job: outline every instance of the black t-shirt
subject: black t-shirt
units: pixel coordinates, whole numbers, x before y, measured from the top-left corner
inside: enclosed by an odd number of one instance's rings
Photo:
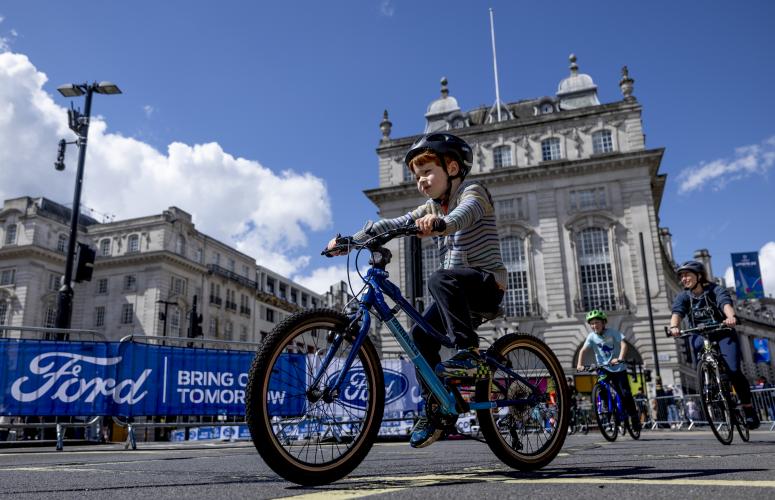
[[[720,286],[710,283],[705,283],[701,295],[695,295],[691,290],[684,290],[675,297],[672,307],[672,313],[687,318],[689,323],[692,328],[702,325],[721,322],[727,317],[723,312],[723,307],[727,304],[732,305],[732,300],[727,290]]]

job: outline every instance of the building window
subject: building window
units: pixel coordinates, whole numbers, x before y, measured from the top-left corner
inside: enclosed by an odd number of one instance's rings
[[[54,328],[56,325],[56,308],[52,305],[47,307],[44,313],[43,326],[47,328]]]
[[[180,337],[181,325],[181,310],[177,307],[173,307],[169,317],[170,327],[170,335],[173,337]]]
[[[98,306],[95,308],[94,323],[95,327],[100,327],[104,326],[105,322],[105,306]]]
[[[435,242],[431,240],[422,246],[422,273],[423,301],[426,308],[433,301],[428,289],[428,284],[430,277],[440,266],[439,251]]]
[[[266,284],[266,292],[271,294],[274,295],[275,291],[275,280],[272,278],[267,277]]]
[[[578,236],[577,245],[582,301],[582,307],[586,312],[592,309],[613,310],[615,305],[613,276],[609,249],[608,232],[601,228],[589,228],[580,232]]]
[[[137,286],[136,276],[134,275],[126,275],[124,278],[124,288],[123,286],[124,291],[135,291]]]
[[[560,142],[559,138],[553,137],[544,140],[541,142],[542,156],[543,161],[559,160],[561,157],[560,146]]]
[[[203,263],[203,252],[202,248],[197,248],[196,250],[195,259],[197,262],[202,263]]]
[[[528,275],[528,270],[525,249],[525,243],[523,239],[515,236],[511,236],[501,239],[500,243],[502,258],[507,269],[508,285],[506,294],[503,301],[507,316],[524,317],[530,315]]]
[[[98,280],[97,281],[97,294],[107,294],[108,292],[108,278],[102,278]]]
[[[134,317],[133,304],[123,304],[122,308],[121,319],[121,324],[132,324],[134,321]]]
[[[287,300],[287,288],[285,284],[281,283],[279,286],[279,297],[284,300]]]
[[[176,253],[184,257],[186,256],[186,241],[184,236],[182,235],[178,235],[176,242]]]
[[[66,253],[67,249],[68,239],[64,234],[60,234],[58,237],[57,246],[57,251],[61,253]]]
[[[413,172],[406,166],[402,163],[400,164],[402,170],[403,182],[416,182],[416,178]]]
[[[100,241],[100,255],[103,256],[110,256],[111,243],[110,239],[106,238]]]
[[[210,318],[209,327],[209,333],[211,337],[216,337],[217,335],[217,324],[218,322],[216,317],[212,317]]]
[[[220,306],[222,302],[220,295],[220,284],[210,283],[210,303],[215,305]]]
[[[241,325],[240,334],[240,341],[245,342],[248,340],[248,330],[247,326],[243,325]]]
[[[250,268],[246,265],[243,265],[242,268],[242,273],[246,278],[250,278],[249,269]]]
[[[139,236],[135,234],[129,236],[128,240],[127,251],[128,253],[132,253],[139,252],[140,248],[139,240]]]
[[[236,263],[234,259],[230,258],[229,258],[227,262],[227,267],[229,271],[234,272],[235,272]]]
[[[0,325],[6,325],[9,318],[8,317],[8,302],[0,302]]]
[[[15,285],[15,269],[5,269],[0,272],[0,286],[7,285]]]
[[[610,130],[605,129],[593,133],[592,139],[593,141],[593,153],[596,154],[608,153],[613,151],[612,135]]]
[[[233,325],[232,321],[226,319],[224,331],[224,336],[225,340],[232,340],[233,336]]]
[[[49,275],[48,290],[51,291],[56,291],[58,290],[60,286],[61,276],[55,273],[50,273]]]
[[[266,308],[266,321],[273,323],[275,322],[274,314],[274,310],[270,308]]]
[[[173,276],[171,278],[171,287],[170,287],[172,294],[180,295],[181,296],[185,296],[186,294],[187,283],[186,279]]]
[[[6,226],[5,243],[7,245],[11,245],[16,243],[17,235],[17,224],[13,223]]]
[[[512,152],[510,146],[500,146],[493,149],[494,166],[496,168],[500,168],[512,166],[514,165],[512,158]]]
[[[218,253],[216,252],[213,256],[213,264],[218,265],[220,265],[220,253]]]
[[[495,202],[495,209],[498,220],[513,220],[517,219],[522,220],[526,220],[526,212],[523,197],[512,198],[497,200]]]
[[[603,187],[596,188],[570,191],[570,209],[576,211],[603,209],[607,207],[605,188]]]

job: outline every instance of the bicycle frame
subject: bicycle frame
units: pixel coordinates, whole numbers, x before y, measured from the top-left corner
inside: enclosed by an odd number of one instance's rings
[[[607,395],[609,411],[613,410],[620,422],[625,422],[626,417],[621,400],[621,397],[618,391],[616,391],[616,396],[612,401],[611,392],[611,384],[607,380],[600,378],[600,372],[598,372],[598,379],[596,383],[605,391]]]
[[[527,398],[480,402],[465,403],[455,389],[447,388],[436,375],[433,369],[422,356],[411,337],[401,325],[395,315],[398,310],[402,310],[426,332],[446,347],[453,348],[455,343],[445,335],[438,333],[402,295],[399,288],[388,280],[388,273],[383,269],[371,267],[364,278],[368,289],[359,301],[359,310],[351,316],[351,325],[362,319],[358,335],[354,338],[352,348],[336,380],[321,392],[322,397],[336,397],[360,346],[367,337],[371,322],[371,310],[372,308],[393,334],[401,347],[439,403],[441,413],[452,417],[471,410],[491,409],[507,406],[535,404],[547,396],[542,395],[537,384],[513,371],[485,352],[482,357],[491,367],[499,369],[518,380],[531,389],[531,393]],[[310,387],[317,387],[326,372],[327,368],[345,338],[340,334],[335,337]],[[396,303],[397,307],[392,310],[385,301],[384,294]],[[495,379],[491,381],[503,389]]]

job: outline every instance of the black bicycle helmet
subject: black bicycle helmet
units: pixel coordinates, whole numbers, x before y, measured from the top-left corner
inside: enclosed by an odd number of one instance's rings
[[[405,157],[404,161],[408,169],[410,163],[415,157],[424,152],[429,151],[435,153],[439,159],[442,167],[446,173],[447,167],[444,156],[449,155],[459,163],[460,171],[455,177],[465,178],[472,168],[473,154],[471,147],[462,139],[452,134],[440,132],[434,132],[420,137],[410,148]]]
[[[680,273],[685,272],[691,272],[697,275],[700,282],[707,281],[707,277],[705,267],[701,262],[695,260],[691,260],[682,264],[676,271],[676,275],[680,275]]]

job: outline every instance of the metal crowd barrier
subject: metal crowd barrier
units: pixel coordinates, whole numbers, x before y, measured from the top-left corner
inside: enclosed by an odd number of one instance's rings
[[[707,426],[709,422],[705,418],[698,393],[684,395],[662,396],[651,399],[649,419],[644,422],[644,429],[654,430],[659,429],[682,430],[690,431],[697,427]],[[761,421],[761,428],[769,428],[770,431],[775,430],[775,387],[765,389],[752,389],[752,403]]]
[[[89,341],[102,342],[106,340],[105,336],[100,332],[92,330],[18,326],[0,325],[0,339],[19,340],[42,340],[66,343],[72,341]],[[56,449],[59,451],[63,450],[66,428],[92,428],[99,420],[101,416],[88,416],[81,422],[75,421],[71,418],[66,418],[67,421],[60,421],[61,417],[54,417],[54,422],[33,421],[29,420],[39,420],[41,417],[11,416],[0,416],[0,430],[10,431],[19,429],[29,436],[26,431],[37,430],[39,435],[41,429],[56,428]],[[15,420],[24,420],[19,423]]]

